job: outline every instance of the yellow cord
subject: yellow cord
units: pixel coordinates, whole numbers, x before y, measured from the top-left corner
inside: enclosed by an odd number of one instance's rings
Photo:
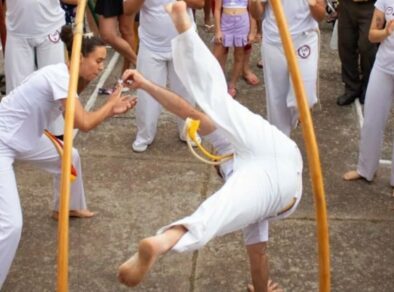
[[[201,161],[208,164],[214,165],[218,165],[227,161],[233,158],[233,154],[221,155],[223,156],[215,155],[210,153],[203,147],[201,143],[197,137],[197,132],[199,128],[200,124],[200,120],[194,120],[188,117],[185,122],[186,132],[186,140],[190,150],[195,157]],[[192,145],[193,141],[204,155],[210,159],[210,160],[207,159],[198,154],[194,149]]]

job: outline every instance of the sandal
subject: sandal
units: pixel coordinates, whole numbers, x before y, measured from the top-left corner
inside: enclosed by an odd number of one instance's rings
[[[228,89],[228,93],[231,97],[235,98],[236,94],[237,96],[238,90],[234,87],[229,87]]]
[[[260,82],[259,78],[252,72],[248,72],[247,74],[243,75],[243,79],[244,79],[246,83],[252,86],[255,86],[259,84]]]
[[[204,31],[209,32],[213,32],[214,26],[214,24],[204,24],[203,27]]]

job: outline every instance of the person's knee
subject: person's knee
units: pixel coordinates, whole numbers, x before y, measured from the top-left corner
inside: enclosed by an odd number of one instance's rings
[[[19,242],[21,235],[23,223],[22,220],[22,215],[20,214],[14,214],[16,215],[12,216],[3,222],[2,226],[3,232],[4,237],[16,243]]]
[[[114,32],[110,32],[106,30],[100,30],[100,36],[103,41],[108,44],[112,45],[115,41],[116,35],[115,37]]]
[[[133,36],[134,34],[133,27],[128,23],[121,22],[123,23],[119,23],[119,31],[122,36]]]
[[[72,159],[74,164],[76,165],[80,163],[80,155],[77,149],[73,148],[72,151]]]

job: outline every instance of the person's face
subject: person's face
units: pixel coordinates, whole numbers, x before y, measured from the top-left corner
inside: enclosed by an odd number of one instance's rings
[[[80,71],[80,77],[88,81],[90,81],[96,78],[104,68],[104,62],[107,54],[105,46],[95,47],[94,51],[91,52],[85,56],[81,56]]]

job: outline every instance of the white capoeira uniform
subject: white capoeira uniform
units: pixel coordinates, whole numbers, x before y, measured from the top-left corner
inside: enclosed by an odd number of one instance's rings
[[[358,173],[369,181],[372,181],[379,165],[379,159],[384,138],[384,132],[385,126],[389,117],[394,96],[394,34],[392,34],[381,42],[377,53],[375,62],[369,80],[367,89],[364,110],[364,123],[361,131],[360,150],[357,169]],[[376,9],[384,13],[386,22],[394,19],[394,0],[378,0],[375,4]],[[394,187],[394,166],[392,164],[390,184]],[[392,161],[394,161],[394,146],[393,144]]]
[[[7,30],[7,38],[5,52],[5,64],[6,90],[7,94],[16,87],[20,85],[23,80],[37,68],[39,69],[48,65],[65,62],[64,51],[64,46],[60,38],[60,29],[65,23],[64,10],[61,8],[59,0],[42,0],[38,1],[34,0],[7,0],[6,22]],[[50,131],[56,135],[63,135],[64,122],[62,116],[49,127]]]
[[[43,133],[48,126],[58,115],[62,114],[62,101],[67,95],[69,76],[68,70],[65,64],[50,65],[35,72],[26,78],[24,82],[1,100],[0,107],[0,264],[0,290],[4,282],[17,249],[21,234],[22,226],[22,214],[13,165],[15,160],[27,161],[40,168],[54,174],[54,210],[58,210],[59,204],[59,194],[61,167],[61,158],[53,144]],[[72,162],[77,171],[77,176],[71,187],[70,210],[87,209],[83,185],[80,158],[77,150],[73,148],[72,157]]]
[[[297,124],[298,118],[297,103],[289,72],[288,65],[280,37],[279,31],[271,5],[267,0],[262,0],[265,4],[265,10],[262,25],[263,36],[261,50],[262,58],[264,65],[264,78],[266,89],[266,93],[268,117],[268,121],[289,136],[291,131]],[[312,18],[307,0],[282,0],[283,7],[287,20],[289,29],[294,45],[296,55],[307,95],[309,107],[312,107],[317,101],[317,80],[318,72],[319,42],[318,23]]]
[[[193,29],[189,30],[179,35],[172,41],[175,70],[181,76],[185,86],[205,113],[214,121],[218,132],[210,135],[220,135],[230,142],[234,150],[233,170],[222,187],[205,201],[192,215],[177,221],[160,229],[158,233],[163,232],[172,226],[179,225],[185,226],[188,230],[172,249],[179,252],[194,250],[201,247],[214,237],[226,234],[244,228],[247,245],[267,240],[264,232],[264,221],[277,215],[295,198],[298,203],[301,196],[302,186],[302,159],[297,145],[286,136],[266,121],[259,115],[253,113],[229,96],[226,89],[226,82],[220,65]],[[211,136],[211,140],[222,140]]]
[[[195,104],[191,97],[182,84],[181,80],[174,71],[173,58],[171,54],[171,39],[177,35],[177,33],[171,19],[164,9],[164,5],[171,2],[170,0],[145,0],[142,8],[140,11],[140,20],[139,31],[140,45],[137,60],[137,70],[152,81],[159,85],[164,87],[168,86],[171,90],[181,96],[191,104]],[[134,145],[139,146],[147,145],[151,144],[155,137],[156,133],[158,120],[162,109],[161,105],[152,97],[146,92],[142,90],[137,90],[138,102],[135,109],[137,133]],[[177,122],[179,133],[182,133],[184,121],[178,117]],[[192,16],[190,8],[188,13]],[[184,140],[186,138],[180,137]]]

